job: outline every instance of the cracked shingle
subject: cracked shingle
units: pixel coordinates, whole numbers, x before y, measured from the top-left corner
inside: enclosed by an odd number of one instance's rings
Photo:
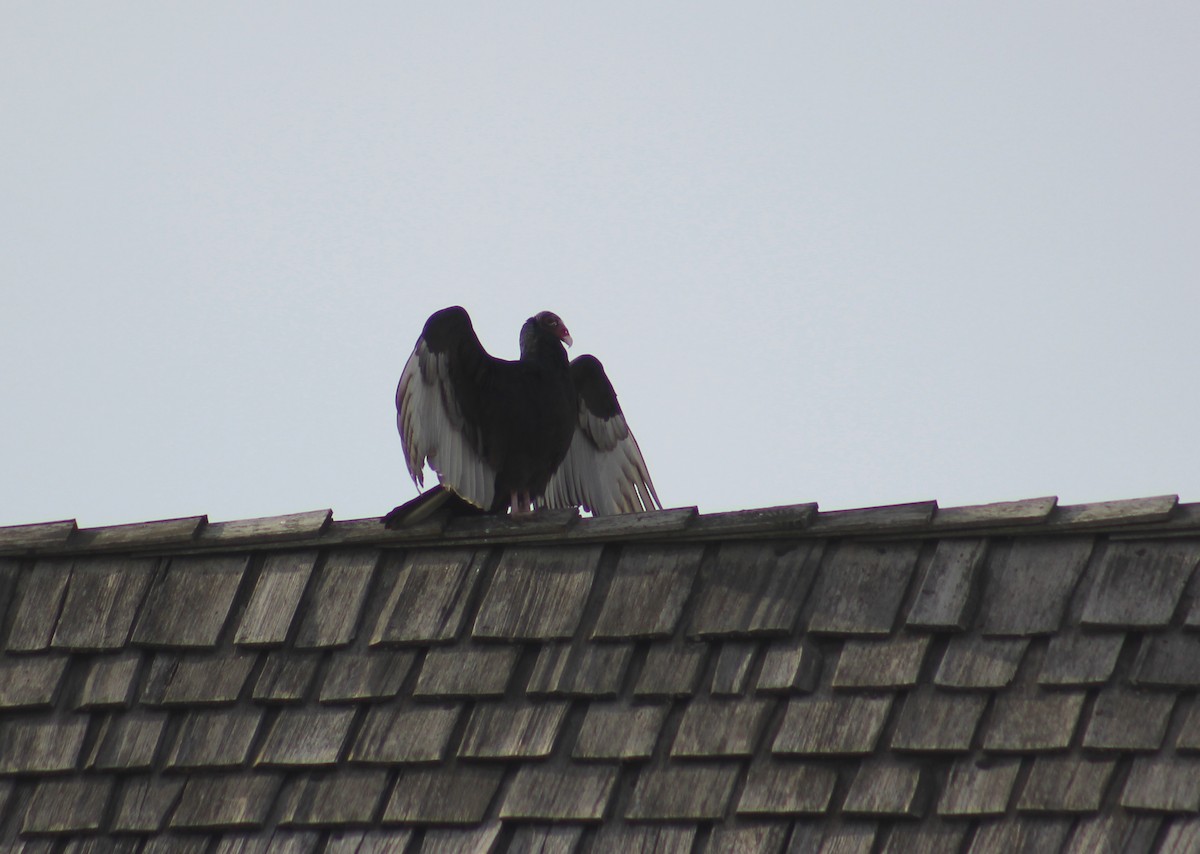
[[[987,548],[987,541],[982,539],[946,539],[938,542],[933,556],[918,584],[917,594],[907,618],[907,625],[912,628],[940,630],[962,630],[967,628],[971,607],[978,594],[978,576]]]
[[[141,702],[150,705],[176,706],[229,704],[237,700],[257,657],[253,654],[236,654],[227,656],[175,655],[155,655],[141,693]]]
[[[133,633],[132,641],[140,645],[175,648],[214,647],[226,622],[249,561],[247,556],[191,556],[171,558],[165,573],[157,578],[142,608]]]
[[[15,595],[15,612],[5,648],[10,651],[29,652],[48,650],[57,621],[69,578],[72,564],[70,560],[39,560],[32,569],[18,576]]]
[[[615,697],[619,691],[624,674],[632,654],[632,647],[626,644],[577,644],[551,643],[543,647],[536,660],[526,691],[533,695],[595,697]]]
[[[566,715],[567,703],[546,703],[536,705],[514,706],[502,704],[480,704],[475,707],[462,738],[458,753],[462,757],[478,759],[511,759],[544,757],[550,754]]]
[[[235,643],[250,646],[281,645],[287,637],[297,609],[317,559],[317,553],[313,551],[267,555],[235,637]]]
[[[349,758],[352,762],[386,764],[440,761],[444,757],[449,739],[461,711],[457,705],[449,706],[422,704],[405,707],[378,706],[370,709],[355,742]]]
[[[372,646],[383,644],[443,643],[457,639],[463,630],[468,602],[481,575],[487,554],[487,549],[431,549],[414,551],[401,560],[395,555],[389,555],[382,571],[383,584],[388,593],[370,640]]]
[[[303,617],[295,642],[296,648],[325,648],[347,646],[355,637],[359,616],[365,601],[374,572],[380,560],[380,552],[372,550],[337,552],[328,555],[320,569],[311,598],[304,610]]]
[[[182,791],[185,781],[181,778],[156,777],[130,777],[123,782],[117,796],[112,828],[114,832],[133,833],[154,833],[161,830],[169,814],[175,806]]]
[[[90,560],[77,560],[72,568],[61,615],[52,641],[52,647],[76,651],[110,650],[125,647],[139,606],[148,588],[157,564],[155,559],[102,558]]]

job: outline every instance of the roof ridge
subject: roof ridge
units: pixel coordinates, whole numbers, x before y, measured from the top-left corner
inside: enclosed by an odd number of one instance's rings
[[[703,514],[695,506],[616,516],[582,518],[573,510],[542,511],[528,519],[488,516],[428,521],[405,530],[387,530],[378,519],[334,520],[330,509],[212,523],[205,515],[81,529],[73,519],[0,528],[0,557],[154,551],[188,552],[241,547],[264,549],[335,545],[468,545],[493,543],[596,542],[611,540],[697,541],[761,536],[814,537],[857,536],[889,538],[1060,533],[1076,530],[1134,536],[1148,533],[1184,535],[1200,531],[1200,504],[1180,504],[1176,494],[1060,506],[1056,496],[942,508],[935,500],[820,512],[815,502]]]

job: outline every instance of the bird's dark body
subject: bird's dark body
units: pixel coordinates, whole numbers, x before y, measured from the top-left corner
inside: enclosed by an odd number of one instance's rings
[[[529,318],[521,329],[521,356],[516,362],[493,357],[484,352],[476,337],[467,314],[461,307],[451,307],[432,314],[422,334],[432,353],[439,354],[457,346],[458,376],[451,377],[465,422],[477,425],[479,450],[496,472],[495,495],[491,509],[494,513],[507,507],[511,493],[524,493],[541,498],[550,479],[568,451],[575,429],[578,401],[567,355],[559,339]]]

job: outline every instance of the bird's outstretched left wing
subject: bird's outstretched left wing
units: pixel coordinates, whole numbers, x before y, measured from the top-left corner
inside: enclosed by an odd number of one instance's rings
[[[545,494],[546,505],[550,507],[580,506],[596,515],[638,512],[662,507],[652,482],[643,456],[618,403],[616,394],[599,360],[588,354],[571,362],[570,372],[578,394],[579,408],[576,430],[566,457],[551,478]]]

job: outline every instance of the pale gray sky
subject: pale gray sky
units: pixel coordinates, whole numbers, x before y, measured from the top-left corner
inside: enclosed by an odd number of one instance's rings
[[[332,507],[338,519],[377,515],[413,495],[394,428],[393,384],[429,312],[462,303],[492,353],[514,358],[521,321],[542,308],[561,314],[577,347],[604,360],[666,504],[712,511],[816,500],[826,509],[928,499],[952,505],[1058,494],[1068,503],[1174,492],[1200,501],[1197,382],[1200,351],[1200,3],[1170,3],[454,3],[6,3],[0,11],[0,360],[0,525],[68,518],[94,525],[207,513],[214,521]]]

